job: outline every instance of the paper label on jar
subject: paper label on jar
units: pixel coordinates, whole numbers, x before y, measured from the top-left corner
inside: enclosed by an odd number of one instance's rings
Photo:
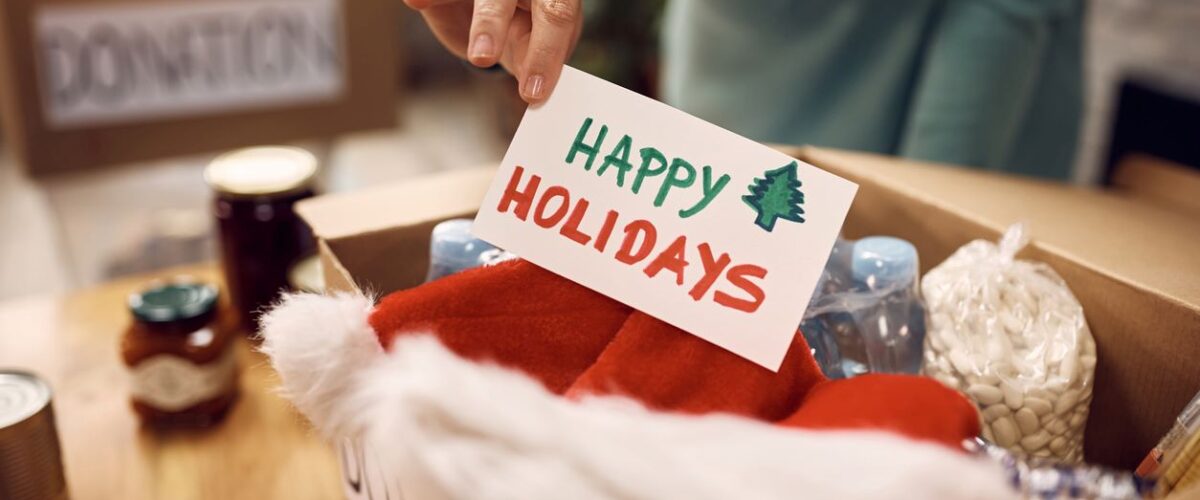
[[[186,359],[170,354],[159,354],[145,359],[130,371],[130,390],[133,398],[157,409],[170,412],[183,410],[202,402],[211,400],[226,392],[235,381],[236,375],[236,359],[232,349],[228,349],[220,358],[210,363],[198,365]]]
[[[340,97],[346,85],[340,0],[217,0],[200,2],[40,2],[36,10],[34,38],[41,98],[45,120],[52,128],[61,129],[212,114],[249,109],[289,106],[333,101]]]
[[[791,344],[855,194],[857,185],[795,158],[568,66],[548,101],[528,109],[473,224],[474,235],[531,262],[664,321],[775,372]]]

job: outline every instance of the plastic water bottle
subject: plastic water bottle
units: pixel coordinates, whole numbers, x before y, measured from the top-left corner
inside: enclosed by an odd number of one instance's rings
[[[890,373],[918,373],[921,364],[925,331],[924,308],[917,290],[918,261],[915,248],[906,241],[892,237],[876,236],[854,241],[839,238],[832,251],[800,328],[825,376],[833,379],[851,377],[869,372]]]
[[[923,359],[923,346],[925,334],[925,313],[923,303],[917,290],[918,260],[916,249],[907,241],[892,237],[876,236],[861,239],[854,243],[851,270],[854,291],[874,299],[876,303],[854,310],[854,319],[865,350],[870,372],[881,373],[918,373]]]
[[[513,257],[509,253],[473,236],[471,229],[473,221],[469,219],[451,219],[438,224],[434,228],[431,235],[430,252],[430,265],[426,281],[430,281],[478,266],[498,262]]]
[[[838,341],[838,331],[853,326],[853,320],[845,313],[831,312],[808,317],[802,322],[800,329],[805,338],[818,365],[826,376],[832,379],[844,378],[848,375],[843,366],[844,361]],[[850,272],[853,247],[853,243],[839,237],[835,244],[809,306],[817,305],[823,299],[848,290],[851,280]]]
[[[805,320],[801,325],[800,330],[809,346],[812,355],[825,376],[831,379],[846,378],[843,367],[843,361],[835,335],[830,328],[830,324],[823,318],[819,317]]]

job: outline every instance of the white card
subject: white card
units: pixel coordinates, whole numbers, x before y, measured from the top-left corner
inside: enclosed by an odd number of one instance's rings
[[[527,110],[475,221],[473,231],[479,237],[543,267],[684,330],[776,372],[791,343],[856,192],[855,184],[658,102],[568,67],[548,101]]]

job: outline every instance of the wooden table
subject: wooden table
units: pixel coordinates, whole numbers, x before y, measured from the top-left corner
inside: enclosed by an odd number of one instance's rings
[[[217,282],[215,266],[201,266],[123,280],[63,296],[25,299],[0,303],[0,368],[30,369],[48,381],[55,392],[53,401],[69,486],[73,500],[106,499],[335,499],[342,497],[339,469],[332,447],[315,435],[303,418],[272,390],[279,384],[274,372],[247,340],[238,344],[241,396],[221,425],[202,431],[155,431],[141,426],[128,405],[126,370],[118,355],[118,341],[130,318],[124,304],[128,294],[152,278],[184,273]]]

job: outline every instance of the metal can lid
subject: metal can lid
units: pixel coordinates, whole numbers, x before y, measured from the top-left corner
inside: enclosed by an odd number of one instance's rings
[[[313,154],[301,148],[286,146],[260,146],[235,150],[221,155],[211,161],[204,171],[205,180],[215,191],[236,196],[262,196],[283,194],[301,190],[308,187],[312,182],[318,168],[318,160]]]
[[[23,371],[2,370],[0,374],[0,430],[24,421],[35,415],[50,403],[52,394],[48,385],[35,375]]]
[[[210,312],[215,306],[218,298],[218,291],[216,287],[208,284],[192,281],[186,277],[173,282],[153,284],[141,291],[131,294],[128,300],[129,309],[137,319],[148,322],[167,322],[191,319]]]

